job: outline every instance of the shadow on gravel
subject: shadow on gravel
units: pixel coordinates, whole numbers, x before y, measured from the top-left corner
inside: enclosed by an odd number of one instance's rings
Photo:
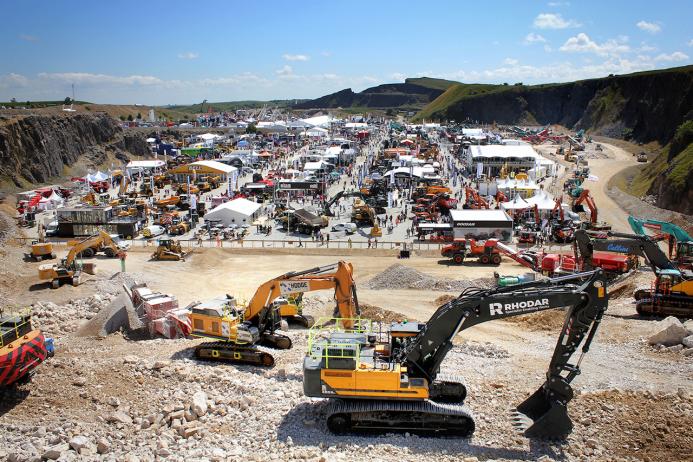
[[[32,292],[40,291],[50,289],[50,282],[39,282],[41,283],[36,283],[29,286],[29,291]]]
[[[387,444],[407,449],[412,453],[433,456],[443,450],[449,455],[458,455],[462,457],[475,456],[482,460],[491,459],[536,460],[545,454],[557,461],[566,460],[567,456],[560,446],[561,442],[552,442],[529,440],[530,450],[501,448],[476,444],[473,437],[468,439],[440,436],[427,436],[407,435],[399,433],[357,433],[345,435],[333,435],[325,426],[326,411],[329,406],[327,400],[318,400],[308,403],[301,403],[290,410],[283,418],[277,430],[277,438],[284,441],[290,436],[294,445],[317,446],[322,443],[324,450],[331,446],[354,444],[364,447],[373,444]],[[516,435],[507,435],[508,440]],[[504,435],[495,435],[502,439]]]
[[[4,416],[8,412],[21,403],[29,396],[30,392],[28,389],[24,388],[19,384],[14,384],[8,387],[0,388],[0,417]]]
[[[459,264],[454,263],[452,259],[446,259],[441,259],[436,262],[440,265],[449,266],[458,267],[456,266],[465,267],[480,267],[487,268],[492,267],[496,268],[500,265],[486,264],[479,263],[477,259],[471,260],[465,260],[463,263]]]

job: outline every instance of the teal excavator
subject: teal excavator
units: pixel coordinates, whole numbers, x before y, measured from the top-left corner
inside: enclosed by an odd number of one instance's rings
[[[682,270],[689,270],[693,269],[693,238],[684,230],[680,227],[670,222],[653,219],[639,219],[629,215],[628,221],[634,233],[643,236],[649,236],[655,241],[667,241],[669,258]],[[652,231],[653,235],[648,234],[646,229]]]

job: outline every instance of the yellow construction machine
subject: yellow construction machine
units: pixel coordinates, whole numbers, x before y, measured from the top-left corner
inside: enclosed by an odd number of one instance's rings
[[[389,326],[359,320],[354,326],[328,329],[316,325],[309,334],[309,350],[304,360],[304,394],[309,397],[328,398],[333,402],[325,410],[328,429],[337,434],[359,431],[406,432],[470,437],[474,430],[474,419],[464,404],[467,393],[462,377],[442,374],[444,360],[459,332],[484,322],[556,308],[566,309],[566,315],[543,383],[536,392],[515,408],[513,423],[526,437],[563,438],[572,430],[573,426],[566,407],[574,395],[570,384],[580,373],[580,365],[584,355],[589,349],[608,304],[605,275],[601,269],[593,271],[506,287],[465,289],[458,297],[440,306],[426,323],[411,322],[393,323]],[[572,358],[579,351],[579,358]]]
[[[180,243],[171,239],[161,239],[155,252],[151,256],[151,260],[162,261],[185,261],[185,256],[188,254],[182,250]]]
[[[31,251],[29,257],[35,261],[39,262],[45,259],[52,259],[56,258],[56,254],[54,252],[52,243],[49,243],[37,241],[33,241],[31,245]]]
[[[72,240],[67,242],[67,246],[71,248],[78,246],[80,247],[77,257],[82,258],[90,258],[101,252],[105,254],[108,258],[113,258],[117,256],[119,252],[129,250],[129,244],[118,240],[102,230],[99,233],[82,240]]]
[[[382,230],[379,228],[377,215],[374,208],[365,203],[366,202],[359,198],[354,200],[352,211],[351,220],[357,224],[364,224],[362,223],[370,224],[372,227],[370,234],[371,237],[382,237]]]
[[[302,315],[301,306],[282,298],[311,291],[333,289],[336,302],[336,311],[348,326],[352,325],[354,319],[359,313],[352,264],[341,261],[335,264],[284,274],[266,282],[259,287],[248,304],[244,306],[236,302],[235,298],[229,295],[192,306],[190,317],[193,336],[210,338],[216,341],[199,344],[195,350],[195,356],[201,359],[222,360],[240,363],[270,366],[274,365],[274,358],[269,352],[258,349],[258,344],[279,349],[290,349],[292,344],[289,337],[278,332],[282,323],[282,318],[298,320],[302,325],[309,326],[314,322],[311,316]]]
[[[31,246],[31,250],[27,257],[35,261],[39,262],[46,259],[52,259],[56,258],[56,254],[54,252],[52,243],[45,242],[45,231],[43,226],[39,223],[38,230],[38,240],[32,241]]]
[[[57,289],[63,281],[78,287],[81,282],[81,273],[94,274],[95,270],[95,264],[89,264],[79,265],[76,261],[78,257],[93,257],[97,252],[102,251],[108,256],[114,257],[127,250],[127,246],[115,242],[108,233],[101,230],[99,233],[86,239],[74,243],[70,248],[66,257],[56,264],[47,264],[39,266],[38,275],[40,280],[45,281],[50,281],[52,288]]]

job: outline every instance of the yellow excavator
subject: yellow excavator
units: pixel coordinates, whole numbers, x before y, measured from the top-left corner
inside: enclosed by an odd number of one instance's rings
[[[441,367],[459,332],[484,322],[556,308],[566,309],[566,314],[543,384],[514,410],[513,425],[527,437],[550,438],[564,438],[574,427],[566,409],[574,394],[570,383],[581,373],[580,365],[592,342],[608,305],[607,282],[603,270],[598,270],[505,287],[491,288],[467,288],[456,298],[440,306],[426,323],[410,322],[393,323],[389,326],[360,319],[352,329],[343,328],[328,330],[320,326],[314,327],[309,334],[308,352],[304,360],[304,394],[309,397],[330,399],[331,403],[325,409],[328,429],[338,434],[362,431],[424,433],[430,435],[471,436],[475,426],[473,417],[464,404],[467,394],[463,377],[441,374]]]
[[[289,349],[292,345],[291,338],[278,332],[281,326],[282,318],[297,319],[304,325],[313,325],[313,319],[302,314],[300,305],[289,303],[280,297],[294,296],[306,292],[333,288],[336,302],[336,311],[344,324],[350,327],[359,313],[352,264],[341,261],[335,264],[294,272],[289,272],[263,283],[246,306],[238,305],[235,298],[230,295],[198,304],[191,309],[190,318],[193,336],[209,338],[216,341],[199,344],[195,350],[195,356],[200,359],[221,360],[244,364],[252,364],[270,367],[275,364],[271,354],[258,348],[258,344],[279,349]]]
[[[374,208],[365,203],[366,202],[358,198],[354,200],[351,218],[356,224],[366,223],[372,226],[370,234],[370,237],[382,237],[382,231],[378,224],[378,218]]]
[[[86,258],[90,258],[101,252],[110,258],[116,257],[119,252],[129,250],[129,244],[121,241],[117,241],[106,232],[101,229],[98,233],[85,239],[79,240],[72,240],[67,242],[68,247],[72,248],[79,245],[81,249],[76,257]]]
[[[56,264],[49,264],[41,265],[38,270],[39,279],[43,281],[50,281],[51,287],[56,289],[64,282],[77,286],[81,284],[81,278],[82,272],[89,274],[94,274],[95,270],[95,264],[89,264],[79,265],[76,260],[79,257],[89,257],[94,256],[97,251],[102,251],[108,256],[116,256],[127,249],[127,247],[114,241],[109,234],[102,230],[98,234],[77,242],[70,248],[66,257]]]

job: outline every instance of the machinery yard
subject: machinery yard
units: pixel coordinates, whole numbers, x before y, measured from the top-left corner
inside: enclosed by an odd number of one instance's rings
[[[488,184],[466,173],[468,148],[442,140],[434,150],[446,176],[416,191],[435,191],[418,200],[400,184],[385,208],[345,185],[353,181],[346,171],[328,187],[329,204],[298,198],[294,204],[318,203],[294,229],[264,231],[270,220],[235,229],[230,237],[209,227],[205,218],[165,223],[166,235],[131,237],[102,231],[73,240],[45,236],[42,227],[17,228],[9,204],[3,204],[5,280],[0,289],[9,307],[30,304],[33,329],[52,340],[55,354],[31,372],[31,381],[19,381],[5,390],[0,408],[0,422],[6,422],[0,456],[12,460],[73,460],[95,458],[107,460],[418,460],[422,456],[445,460],[685,460],[693,456],[693,439],[686,430],[693,422],[693,369],[692,324],[685,303],[652,285],[653,274],[684,285],[690,239],[682,228],[668,222],[630,217],[608,193],[606,186],[615,173],[636,161],[622,149],[607,143],[587,143],[583,156],[596,174],[572,183],[572,163],[558,157],[553,177],[543,179],[533,207],[515,189],[513,199],[499,193],[478,194]],[[439,344],[443,362],[424,373],[454,380],[438,390],[431,385],[429,403],[470,394],[466,401],[437,408],[451,415],[442,420],[410,403],[372,401],[388,411],[371,411],[364,424],[377,432],[345,431],[326,383],[335,366],[325,368],[318,387],[308,370],[345,360],[346,345],[358,345],[361,330],[331,333],[324,320],[337,315],[339,329],[372,329],[373,338],[394,339],[429,322],[431,332],[453,328],[458,321],[434,321],[466,312],[448,343]],[[543,382],[548,361],[567,372],[574,366],[555,360],[556,336],[574,336],[578,345],[590,329],[591,348],[572,384],[567,406],[550,399],[536,408],[531,399],[520,405]],[[401,345],[395,340],[358,346],[380,352],[357,368],[373,381],[375,371],[407,371],[395,351],[379,370],[382,352]],[[382,163],[382,142],[397,143],[396,138],[382,136],[364,146],[353,167],[363,172]],[[69,213],[103,212],[104,208],[77,204]],[[573,282],[547,282],[546,276],[570,278],[580,271],[588,271]],[[493,320],[455,335],[470,314],[474,324]],[[672,239],[671,261],[656,240]],[[283,216],[269,207],[260,209],[280,225]],[[544,309],[565,306],[587,313],[566,318],[566,310]],[[482,290],[490,308],[481,308],[473,297]],[[416,390],[417,378],[400,378],[407,390]],[[374,196],[382,181],[372,181],[365,191]],[[551,145],[539,144],[536,150],[551,158]],[[338,227],[349,214],[359,225]],[[586,197],[587,215],[573,213]],[[170,194],[166,188],[148,202],[153,204]],[[606,291],[611,299],[599,326]],[[422,427],[410,416],[416,411],[426,422]],[[340,351],[337,357],[319,359],[327,351]],[[409,369],[428,365],[407,359]],[[213,188],[206,201],[219,196]],[[133,187],[146,188],[146,179]],[[182,237],[175,229],[185,224]]]
[[[3,455],[11,459],[58,451],[66,461],[78,457],[69,442],[84,441],[83,455],[100,453],[105,459],[128,460],[158,456],[174,459],[246,460],[416,460],[423,455],[448,460],[463,458],[483,460],[578,460],[588,458],[655,460],[685,460],[690,456],[693,443],[687,429],[693,422],[693,400],[689,388],[693,375],[693,357],[654,349],[645,340],[657,329],[657,320],[637,319],[629,293],[611,300],[602,328],[575,384],[578,393],[568,409],[576,425],[572,434],[562,443],[539,442],[517,435],[510,424],[509,408],[539,384],[564,315],[558,314],[552,322],[532,321],[533,315],[517,321],[498,321],[469,330],[458,338],[444,365],[444,370],[463,374],[472,394],[467,403],[477,417],[477,429],[472,439],[392,434],[380,436],[332,436],[323,424],[324,402],[303,397],[301,363],[307,347],[305,330],[289,330],[294,348],[274,351],[277,364],[271,369],[194,361],[191,350],[200,340],[134,340],[115,333],[104,338],[80,337],[79,326],[95,315],[93,305],[104,307],[121,282],[117,260],[99,260],[100,273],[78,287],[63,286],[55,295],[58,306],[73,300],[73,307],[47,306],[37,323],[56,339],[57,356],[38,369],[31,383],[8,394],[2,404],[2,419],[8,422],[3,438]],[[163,269],[143,251],[129,252],[128,278],[144,278],[150,286],[178,296],[182,304],[228,292],[247,297],[263,281],[285,270],[323,265],[345,256],[301,255],[287,261],[286,256],[205,248],[183,263]],[[370,281],[392,273],[393,259],[367,255],[360,250],[347,258],[354,266],[360,302],[400,313],[410,319],[427,319],[435,309],[438,295],[455,294],[457,290],[368,289]],[[410,284],[431,287],[415,279],[416,271],[437,280],[475,278],[480,270],[457,266],[453,270],[438,265],[435,258],[415,258],[405,262]],[[304,306],[315,317],[330,315],[329,291],[311,296]],[[190,408],[204,391],[208,411],[196,418]],[[180,288],[190,281],[190,273],[195,273],[195,293]],[[502,263],[503,273],[523,269],[513,264]],[[179,427],[185,415],[189,421],[187,438]],[[41,300],[34,291],[19,295]],[[81,304],[74,300],[91,297],[91,301]],[[634,276],[645,281],[647,273]]]
[[[8,0],[1,36],[7,57],[0,61],[0,461],[215,462],[474,462],[693,461],[693,74],[689,3],[654,8],[643,2],[501,2],[492,6],[478,2],[364,2],[307,4],[211,2],[198,12],[169,1],[114,5],[105,2]]]

